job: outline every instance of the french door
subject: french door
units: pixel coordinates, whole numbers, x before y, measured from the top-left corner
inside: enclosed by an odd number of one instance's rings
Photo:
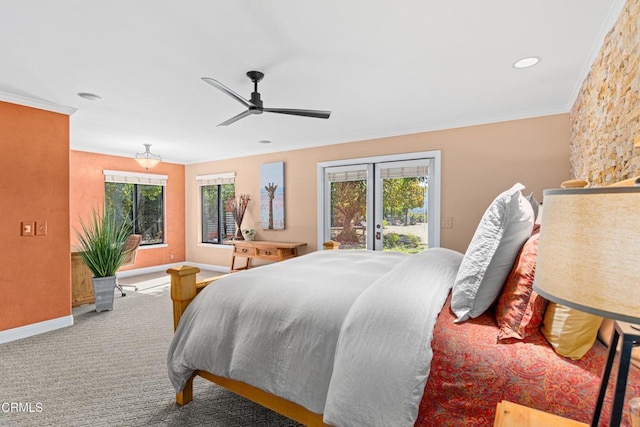
[[[320,203],[319,248],[322,241],[333,240],[339,242],[341,249],[395,250],[412,253],[431,247],[439,246],[439,195],[439,152],[419,153],[424,157],[406,158],[412,155],[390,156],[327,163],[319,165],[319,178],[322,197]]]

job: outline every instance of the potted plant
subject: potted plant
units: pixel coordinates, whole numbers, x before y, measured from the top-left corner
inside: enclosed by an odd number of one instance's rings
[[[101,213],[93,208],[91,217],[86,223],[80,218],[81,231],[76,231],[81,258],[93,274],[92,280],[94,291],[96,312],[112,310],[116,280],[115,274],[125,260],[123,249],[124,243],[131,232],[131,225],[124,220],[120,225],[113,214],[108,211]]]
[[[241,226],[246,210],[251,199],[250,194],[242,194],[237,198],[231,198],[226,201],[226,211],[232,213],[236,224],[235,240],[243,240],[243,234],[241,230]]]
[[[243,236],[246,241],[253,241],[255,236],[255,229],[244,229],[243,228],[242,233]]]

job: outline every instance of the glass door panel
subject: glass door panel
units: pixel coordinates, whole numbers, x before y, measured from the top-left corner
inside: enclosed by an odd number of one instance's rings
[[[362,163],[320,166],[319,175],[321,185],[319,205],[319,243],[332,240],[340,242],[340,249],[357,249],[386,250],[416,253],[428,248],[439,246],[439,152],[425,152],[423,157],[399,158],[392,156],[361,159]]]
[[[420,252],[428,247],[428,197],[429,159],[415,160],[379,163],[375,164],[376,204],[374,210],[376,233],[373,247],[377,250],[387,250],[414,253]]]
[[[329,226],[325,233],[326,239],[340,242],[340,249],[370,249],[370,236],[368,231],[371,226],[371,208],[370,204],[372,188],[370,184],[371,174],[369,165],[354,165],[352,166],[326,168],[325,173],[325,183],[327,206],[325,222]]]

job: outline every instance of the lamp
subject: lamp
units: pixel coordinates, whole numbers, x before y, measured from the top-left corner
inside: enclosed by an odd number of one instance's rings
[[[161,156],[157,155],[150,152],[150,148],[151,144],[143,144],[145,147],[145,153],[137,153],[134,159],[143,167],[147,170],[154,167],[161,161]]]
[[[640,187],[608,187],[602,188],[544,190],[544,207],[534,283],[534,290],[548,300],[589,313],[625,322],[640,323]],[[616,324],[591,426],[598,424],[611,369],[616,353],[618,339],[622,334],[623,340],[610,425],[617,426],[621,419],[632,347],[640,341],[640,333],[628,328],[622,333],[621,325]]]

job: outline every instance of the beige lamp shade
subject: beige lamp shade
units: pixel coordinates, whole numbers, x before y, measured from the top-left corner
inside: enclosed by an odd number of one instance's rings
[[[544,190],[543,212],[534,284],[534,290],[547,299],[582,311],[617,320],[640,324],[640,187],[608,187],[600,188]]]

